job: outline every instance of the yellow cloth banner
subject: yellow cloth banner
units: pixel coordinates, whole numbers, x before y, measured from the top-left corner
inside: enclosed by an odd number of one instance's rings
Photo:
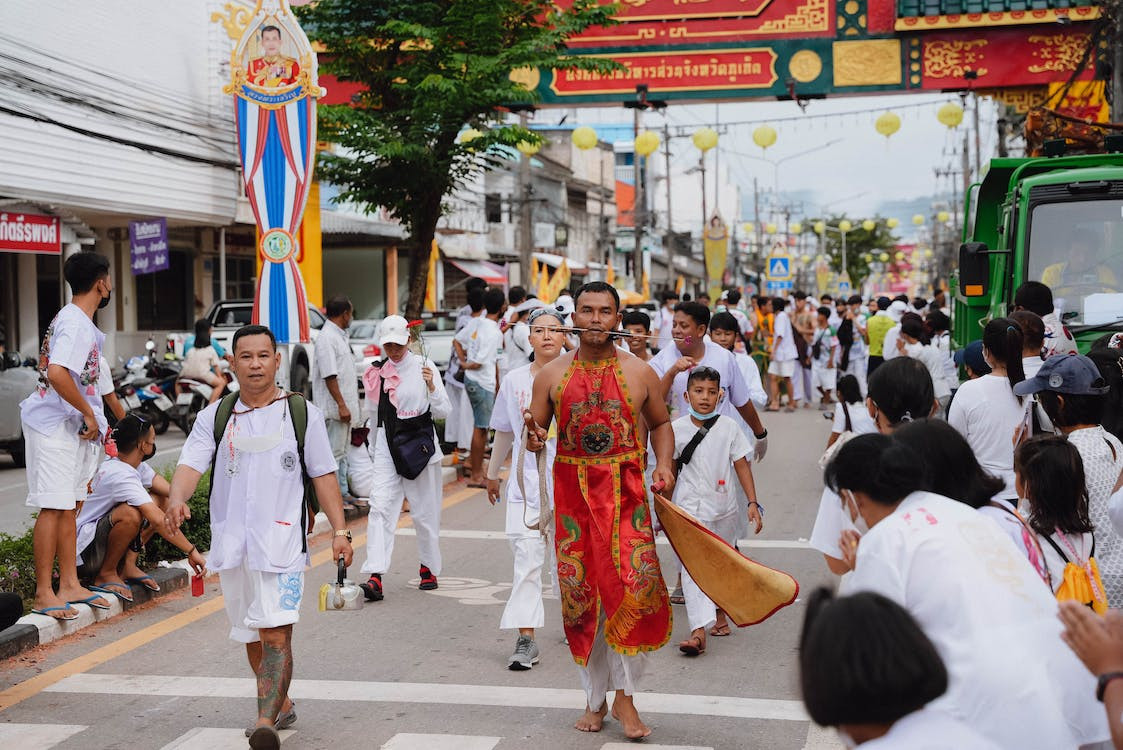
[[[720,298],[722,283],[727,260],[729,241],[729,234],[727,226],[719,215],[715,213],[708,222],[704,238],[704,256],[708,280],[708,289],[711,300],[716,300]]]
[[[435,238],[431,245],[431,249],[426,287],[426,292],[423,309],[432,312],[436,311],[438,307],[437,290],[437,267],[440,262],[440,257],[438,244]]]
[[[547,295],[544,299],[550,302],[555,301],[562,292],[568,288],[570,282],[571,274],[567,264],[567,260],[563,259],[561,263],[552,276],[549,281],[547,289]]]

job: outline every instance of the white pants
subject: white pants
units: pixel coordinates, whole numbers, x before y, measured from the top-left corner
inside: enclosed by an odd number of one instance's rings
[[[639,691],[638,685],[644,673],[648,654],[642,653],[632,656],[625,656],[609,647],[604,638],[604,614],[602,609],[598,628],[586,666],[577,665],[580,678],[587,697],[588,706],[593,711],[599,711],[604,705],[608,691],[623,690],[628,697]]]
[[[542,628],[546,624],[543,601],[543,581],[547,568],[547,560],[553,560],[546,539],[537,531],[528,531],[520,535],[508,534],[508,541],[513,554],[513,575],[511,591],[500,621],[500,628],[505,630],[525,628]]]
[[[833,391],[837,386],[837,382],[838,372],[837,367],[833,368],[828,368],[825,366],[817,366],[812,369],[812,381],[814,389],[820,389],[823,391]]]
[[[43,434],[33,428],[24,428],[27,464],[26,475],[28,487],[27,506],[40,509],[74,510],[77,503],[86,500],[89,482],[96,472],[104,452],[101,442],[82,440],[77,433],[77,423],[73,420],[64,420],[49,434]]]
[[[840,373],[852,375],[857,379],[863,396],[865,396],[867,391],[867,387],[868,353],[863,352],[857,355],[852,352],[847,368]]]
[[[441,573],[441,556],[439,546],[439,531],[443,497],[440,462],[432,462],[413,480],[403,478],[396,471],[386,443],[384,430],[379,429],[374,441],[374,487],[371,498],[368,519],[367,556],[362,568],[363,573],[385,574],[389,568],[395,541],[395,535],[404,498],[409,497],[412,524],[417,534],[420,563],[428,567],[435,576]]]
[[[682,585],[690,630],[709,627],[715,623],[717,610],[716,605],[707,597],[693,580],[684,566],[682,572]],[[712,521],[698,521],[731,545],[736,543],[740,512],[737,512]]]
[[[807,401],[811,400],[813,394],[812,385],[812,372],[810,367],[804,367],[797,361],[792,379],[793,387],[793,391],[792,400]]]
[[[239,643],[252,643],[260,640],[259,629],[280,627],[297,623],[299,619],[299,609],[304,587],[304,572],[276,573],[251,570],[244,560],[238,568],[219,571],[220,581],[225,607],[231,626],[229,638]]]
[[[475,419],[472,407],[466,389],[461,389],[461,396],[458,408],[458,415],[457,422],[458,426],[457,439],[457,447],[463,450],[470,450],[472,439],[475,427]]]
[[[351,428],[349,422],[344,422],[337,419],[325,418],[326,428],[333,456],[338,464],[336,474],[342,496],[346,497],[349,493],[348,474],[348,450],[350,446]]]

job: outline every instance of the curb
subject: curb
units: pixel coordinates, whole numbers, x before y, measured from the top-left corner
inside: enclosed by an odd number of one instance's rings
[[[78,620],[60,621],[46,615],[28,614],[20,618],[16,624],[0,632],[0,659],[9,658],[36,646],[45,644],[79,631],[95,623],[110,619],[136,606],[152,601],[172,592],[186,588],[190,579],[184,568],[158,568],[149,572],[162,590],[154,592],[139,584],[129,584],[134,602],[126,602],[115,596],[107,595],[110,600],[110,608],[106,610],[95,609],[85,604],[71,604],[79,613]]]

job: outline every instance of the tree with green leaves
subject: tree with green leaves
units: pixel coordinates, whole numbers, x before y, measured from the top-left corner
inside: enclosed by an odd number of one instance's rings
[[[592,26],[610,25],[615,8],[595,0],[572,0],[560,8],[550,0],[321,0],[294,9],[310,38],[321,45],[320,70],[363,87],[351,105],[322,106],[319,111],[319,138],[337,146],[337,152],[320,155],[318,176],[340,188],[340,200],[353,201],[370,212],[384,206],[400,221],[408,236],[409,290],[406,316],[419,316],[425,296],[431,246],[445,197],[482,171],[495,167],[521,142],[540,143],[541,137],[509,121],[509,108],[532,105],[536,95],[526,81],[541,69],[580,69],[604,73],[617,69],[611,60],[566,55],[565,40]],[[466,126],[481,133],[477,138],[460,138]]]
[[[872,255],[875,259],[883,252],[894,253],[899,240],[881,217],[874,217],[875,227],[868,231],[862,226],[863,220],[849,219],[853,227],[846,235],[846,267],[854,288],[859,288],[864,279],[870,275],[870,265],[863,256]],[[830,227],[837,229],[841,221],[848,220],[845,214],[806,220],[803,231],[812,233],[821,244],[816,245],[816,254],[822,253],[827,256],[832,272],[842,272],[842,240],[839,232],[827,230],[821,237],[814,235],[813,227],[819,221],[823,221]]]

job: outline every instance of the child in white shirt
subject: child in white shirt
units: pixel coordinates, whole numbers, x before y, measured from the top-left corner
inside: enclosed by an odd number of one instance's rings
[[[706,366],[693,369],[688,378],[686,396],[690,413],[672,422],[675,439],[675,455],[679,468],[672,501],[730,545],[734,544],[740,524],[740,509],[737,495],[730,487],[733,473],[748,499],[748,517],[758,534],[763,527],[762,508],[756,500],[756,490],[748,457],[752,450],[737,422],[730,417],[715,413],[722,394],[719,372]],[[712,626],[709,633],[715,636],[729,636],[730,630],[726,617],[700,589],[684,567],[682,574],[682,585],[692,635],[678,646],[684,654],[695,656],[705,652],[707,626]],[[691,450],[691,444],[704,426],[707,430]]]
[[[837,366],[840,353],[840,346],[835,330],[830,324],[831,311],[829,307],[820,307],[817,312],[817,328],[812,343],[812,384],[820,391],[820,403],[823,408],[830,409],[833,402],[833,393],[836,387],[838,370]]]

